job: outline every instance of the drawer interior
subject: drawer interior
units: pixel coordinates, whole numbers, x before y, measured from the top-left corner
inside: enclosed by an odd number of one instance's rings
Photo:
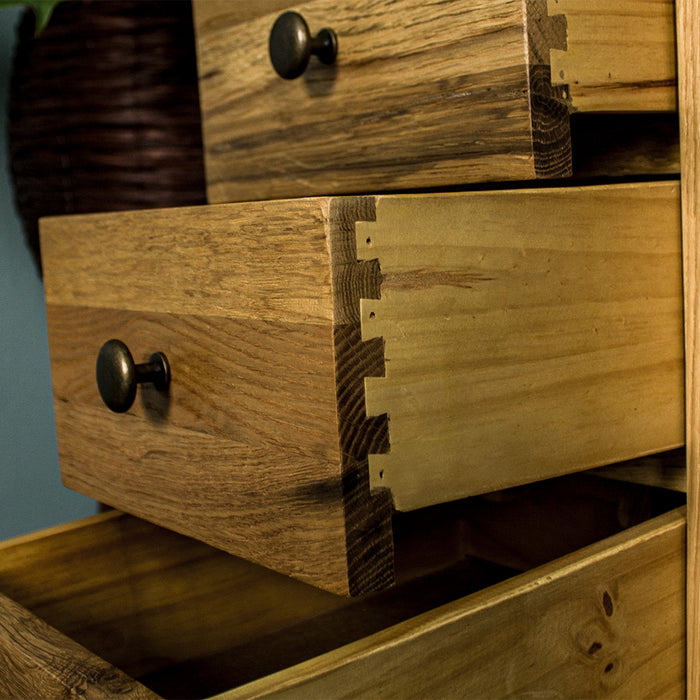
[[[480,590],[681,505],[686,497],[683,493],[584,473],[395,516],[394,520],[397,585],[391,589],[352,600],[325,592],[114,510],[77,523],[4,543],[0,560],[0,592],[102,658],[166,697],[208,697],[292,666]],[[679,456],[659,455],[656,466],[661,470]]]

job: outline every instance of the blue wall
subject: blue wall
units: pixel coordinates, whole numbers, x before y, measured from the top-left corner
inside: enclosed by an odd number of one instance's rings
[[[4,7],[0,12],[0,359],[0,540],[96,513],[96,503],[66,489],[60,482],[51,389],[43,287],[23,237],[21,226],[14,207],[7,152],[7,107],[9,80],[16,28],[22,9]]]

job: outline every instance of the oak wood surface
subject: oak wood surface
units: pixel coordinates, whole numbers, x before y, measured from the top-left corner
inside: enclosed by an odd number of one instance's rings
[[[389,414],[389,449],[369,457],[370,485],[390,489],[396,509],[407,510],[677,447],[683,443],[683,323],[678,183],[665,183],[408,197],[378,196],[376,222],[357,222],[358,255],[365,260],[377,259],[382,273],[381,299],[362,300],[362,337],[384,339],[386,376],[365,379],[367,415]]]
[[[357,261],[354,220],[373,218],[373,198],[293,200],[43,220],[42,239],[55,409],[63,483],[98,500],[337,593],[359,594],[392,584],[391,503],[385,494],[370,495],[366,454],[386,443],[386,423],[364,416],[364,375],[380,373],[383,359],[382,345],[361,341],[359,300],[377,281],[376,267]],[[167,395],[143,385],[134,406],[124,415],[113,415],[101,404],[94,377],[94,361],[103,342],[115,336],[128,344],[138,363],[158,349],[168,356],[174,377]]]
[[[130,310],[296,322],[322,322],[333,318],[329,268],[326,251],[324,200],[281,202],[251,202],[242,206],[193,207],[49,218],[42,221],[42,254],[48,256],[43,269],[47,303]]]
[[[182,661],[213,654],[344,604],[346,600],[161,528],[113,510],[95,517],[0,543],[0,592],[63,634],[136,678]]]
[[[490,697],[523,696],[684,698],[685,694],[685,509],[679,509],[522,575],[442,607],[333,652],[216,697],[222,700],[259,697],[360,697],[380,693],[387,697]]]
[[[676,68],[674,6],[673,0],[618,0],[611,2],[604,0],[548,0],[549,15],[561,13],[565,16],[567,29],[567,48],[563,51],[556,46],[551,52],[551,74],[553,84],[566,86],[566,96],[574,111],[676,111]]]
[[[394,582],[394,556],[391,517],[392,513],[391,499],[386,491],[372,493],[369,487],[368,453],[385,450],[388,445],[388,427],[385,417],[368,418],[365,409],[364,382],[366,376],[381,376],[384,371],[384,350],[382,342],[364,342],[361,335],[360,298],[379,296],[379,271],[376,263],[358,260],[356,241],[357,221],[373,221],[375,217],[375,201],[373,197],[332,198],[329,209],[329,249],[332,272],[334,323],[333,331],[337,404],[338,438],[342,460],[342,475],[349,586],[351,594],[382,588]]]
[[[308,0],[300,5],[278,2],[237,2],[205,0],[194,5],[208,197],[210,202],[399,189],[491,180],[508,180],[567,174],[570,170],[567,108],[547,112],[546,105],[557,106],[546,77],[538,67],[549,65],[549,33],[536,30],[534,18],[529,39],[528,7],[537,8],[537,17],[547,17],[545,0],[495,0],[464,3],[457,0],[428,4],[415,0]],[[303,14],[312,32],[329,25],[338,35],[339,50],[336,64],[328,67],[313,59],[303,77],[288,82],[276,76],[268,56],[268,36],[275,18],[288,8]],[[531,100],[535,117],[531,124]]]
[[[59,452],[64,483],[101,501],[338,593],[348,592],[345,519],[340,448],[338,438],[331,293],[325,200],[156,211],[52,219],[42,222],[42,243]],[[94,384],[94,361],[100,345],[112,336],[124,340],[140,362],[157,349],[169,355],[174,379],[167,396],[146,387],[130,412],[117,416],[102,406]]]
[[[88,700],[100,698],[125,698],[129,700],[155,700],[159,697],[118,669],[63,635],[10,599],[0,593],[0,693],[4,697],[30,700],[36,698],[84,697]]]
[[[697,405],[700,400],[700,365],[698,361],[698,346],[700,339],[700,305],[698,265],[698,247],[700,241],[700,3],[696,0],[678,0],[676,4],[677,20],[679,88],[679,106],[681,137],[681,192],[684,250],[686,373],[686,427],[688,518],[688,588],[687,592],[688,676],[688,697],[700,697],[700,557],[698,551],[700,544],[700,412]]]

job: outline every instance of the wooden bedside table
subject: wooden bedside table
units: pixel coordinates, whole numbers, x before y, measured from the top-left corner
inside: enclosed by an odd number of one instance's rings
[[[351,602],[118,512],[4,544],[0,583],[8,623],[0,629],[0,645],[11,669],[5,692],[29,696],[76,688],[139,697],[224,693],[227,698],[281,694],[349,697],[369,694],[485,696],[551,691],[580,696],[683,696],[685,671],[685,508],[623,522],[637,525],[512,578],[502,562],[467,565],[469,514],[450,501],[675,447],[684,443],[681,287],[677,182],[517,190],[375,195],[370,192],[569,175],[571,168],[568,110],[673,110],[673,5],[654,1],[605,18],[606,31],[621,20],[620,64],[601,78],[594,68],[609,40],[589,22],[608,7],[570,2],[495,2],[498,9],[444,2],[430,15],[421,3],[401,0],[399,22],[378,3],[308,2],[301,9],[315,33],[336,8],[339,58],[334,67],[312,64],[302,79],[282,83],[267,65],[265,31],[287,2],[200,4],[197,15],[209,197],[214,207],[47,220],[43,232],[57,419],[65,482],[121,508],[336,593],[363,594]],[[101,342],[119,332],[141,354],[164,350],[173,369],[169,398],[148,387],[122,417],[100,408],[89,369]],[[413,562],[404,578],[392,507],[421,514],[428,505],[441,523],[430,539],[415,519],[408,549],[435,547],[434,561]],[[688,687],[694,689],[694,605],[690,594]],[[34,579],[39,561],[54,582],[49,595]],[[689,591],[695,590],[694,526],[690,528]],[[691,517],[694,521],[694,441],[689,438]],[[638,173],[658,172],[659,159],[641,157]],[[664,60],[635,60],[650,41]],[[91,573],[76,586],[71,571],[77,560]],[[493,347],[500,316],[510,346]],[[536,438],[545,427],[556,437],[553,450]],[[354,195],[282,200],[286,197],[350,192]],[[519,453],[532,459],[517,471],[510,460]],[[570,331],[551,335],[553,316]],[[561,220],[586,233],[578,241]],[[160,342],[188,336],[187,347]],[[582,347],[592,354],[573,370]],[[115,237],[110,258],[100,251]],[[433,433],[440,448],[426,451]],[[463,73],[477,59],[482,70]]]

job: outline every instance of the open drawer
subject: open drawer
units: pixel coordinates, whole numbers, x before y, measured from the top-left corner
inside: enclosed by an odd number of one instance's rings
[[[571,113],[673,112],[676,108],[674,6],[672,0],[602,2],[570,0],[492,0],[477,2],[450,0],[427,4],[421,0],[308,0],[297,4],[284,0],[194,0],[194,8],[207,189],[210,203],[329,194],[362,193],[376,189],[387,191],[564,176],[581,173]],[[303,29],[286,35],[271,31],[278,17],[291,10],[302,14],[312,36],[327,27],[337,35],[337,58],[330,65],[312,57],[303,76],[287,81],[278,76],[270,59],[277,44],[307,36]],[[599,133],[595,139],[618,151],[635,119],[624,119],[625,128],[613,134]],[[601,155],[606,151],[590,139],[588,145]]]
[[[107,504],[336,593],[356,595],[390,586],[394,580],[392,510],[408,511],[672,449],[684,444],[682,287],[678,183],[671,181],[604,186],[396,196],[319,198],[55,218],[42,221],[42,242],[54,400],[62,477],[66,485]],[[113,414],[101,401],[94,368],[104,342],[115,338],[125,342],[140,364],[158,350],[168,355],[172,378],[167,392],[145,383],[127,411]],[[121,354],[110,368],[123,372]]]
[[[570,697],[683,697],[685,668],[685,509],[680,507],[518,576],[473,563],[363,599],[348,601],[116,511],[0,544],[0,694],[19,698],[60,697],[75,693],[89,697],[208,697],[222,692],[226,698],[279,696],[336,698],[381,694],[408,697],[501,697],[519,695]]]

